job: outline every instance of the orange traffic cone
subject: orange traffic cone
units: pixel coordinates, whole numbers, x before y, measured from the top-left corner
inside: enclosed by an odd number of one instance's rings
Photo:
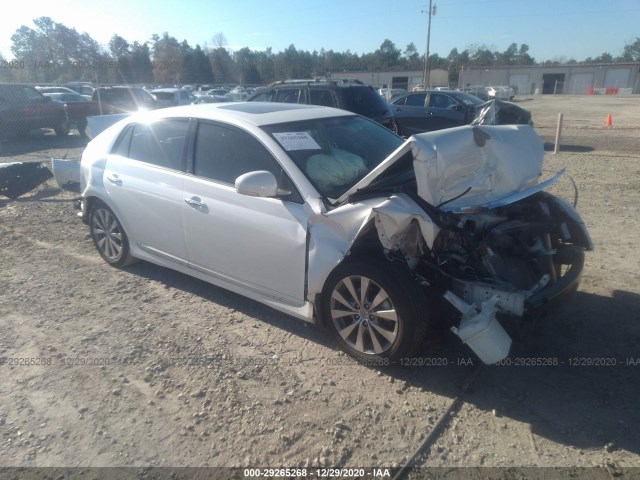
[[[605,126],[607,128],[612,127],[612,115],[610,114],[609,113],[606,119]]]

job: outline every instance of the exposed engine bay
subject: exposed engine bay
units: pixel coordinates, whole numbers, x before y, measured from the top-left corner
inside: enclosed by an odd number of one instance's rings
[[[593,249],[593,245],[582,220],[569,203],[542,190],[555,181],[563,172],[544,182],[538,182],[543,158],[541,144],[530,128],[517,126],[475,130],[471,127],[460,127],[449,132],[414,136],[412,150],[416,181],[415,190],[398,191],[372,210],[378,237],[388,256],[406,262],[417,278],[432,290],[438,291],[441,299],[450,303],[462,314],[460,326],[452,328],[486,363],[494,363],[507,355],[510,341],[495,318],[496,315],[522,318],[539,310],[577,288],[584,263],[584,251]],[[465,339],[461,333],[465,326],[476,333]]]

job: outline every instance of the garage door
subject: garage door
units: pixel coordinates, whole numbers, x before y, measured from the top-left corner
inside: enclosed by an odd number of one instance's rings
[[[531,94],[530,87],[530,82],[528,74],[511,74],[509,77],[509,84],[516,92],[516,94],[524,95]]]
[[[593,85],[594,73],[576,73],[571,75],[570,79],[569,92],[567,93],[574,94],[581,94],[592,93]]]
[[[606,71],[604,84],[604,88],[628,88],[631,70],[627,68],[626,69],[618,68],[611,68]]]

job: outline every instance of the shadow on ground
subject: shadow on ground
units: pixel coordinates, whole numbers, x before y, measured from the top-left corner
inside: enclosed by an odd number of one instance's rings
[[[512,345],[511,355],[504,365],[484,367],[463,400],[481,410],[530,424],[533,433],[558,443],[581,448],[601,448],[606,444],[640,454],[640,434],[635,426],[640,425],[640,412],[637,408],[640,385],[637,380],[640,369],[640,326],[634,315],[640,303],[640,294],[617,290],[611,298],[578,292],[543,319],[529,337]],[[461,386],[470,378],[480,363],[476,356],[451,333],[442,330],[425,343],[418,354],[422,358],[383,368],[371,367],[415,387],[453,398],[459,394]],[[253,317],[272,326],[338,351],[337,346],[328,328],[319,326],[311,327],[303,322],[233,293],[171,270],[141,262],[129,268],[131,272],[198,296]]]
[[[86,147],[89,140],[88,138],[78,135],[74,132],[66,136],[57,136],[46,130],[34,130],[29,135],[6,140],[0,142],[0,158],[12,157],[16,156],[34,154],[40,152],[43,154],[36,157],[42,161],[47,159],[46,150],[53,149],[77,149]]]
[[[591,152],[595,150],[595,148],[589,146],[577,145],[569,145],[561,144],[559,151],[562,152],[580,153],[584,153]],[[554,151],[555,147],[555,143],[545,142],[544,145],[544,151]]]

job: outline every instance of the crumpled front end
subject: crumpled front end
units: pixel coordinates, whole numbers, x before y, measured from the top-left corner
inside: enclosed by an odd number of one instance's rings
[[[542,142],[529,126],[468,126],[413,136],[410,141],[416,179],[415,189],[390,195],[371,208],[365,224],[370,221],[375,227],[379,242],[388,258],[405,262],[411,268],[416,280],[445,304],[453,304],[463,315],[454,323],[454,332],[487,363],[495,363],[508,354],[508,336],[497,321],[515,321],[519,324],[577,288],[584,263],[584,252],[592,249],[593,245],[584,224],[573,207],[563,200],[542,191],[561,175],[540,183],[543,157]]]

